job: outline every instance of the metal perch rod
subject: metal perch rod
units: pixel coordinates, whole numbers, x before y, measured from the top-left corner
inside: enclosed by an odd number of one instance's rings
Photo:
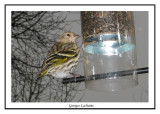
[[[138,74],[148,73],[148,69],[150,68],[146,67],[143,67],[145,68],[139,68],[135,70],[128,70],[124,71],[114,72],[106,73],[93,75],[87,76],[87,80],[96,80],[101,79],[115,77],[113,76],[120,77],[129,75]],[[86,80],[85,79],[84,76],[79,76],[81,77],[77,77],[75,81],[75,78],[67,78],[63,79],[63,83],[62,81],[63,84],[72,83],[82,82]]]

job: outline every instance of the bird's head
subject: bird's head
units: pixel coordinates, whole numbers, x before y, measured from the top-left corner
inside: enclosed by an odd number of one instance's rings
[[[74,34],[76,33],[70,32],[66,32],[64,33],[58,38],[58,42],[62,42],[67,43],[71,42],[75,43],[76,39],[80,37],[81,36]]]

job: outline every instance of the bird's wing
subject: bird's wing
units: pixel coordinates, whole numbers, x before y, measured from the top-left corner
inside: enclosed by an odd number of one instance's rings
[[[46,58],[45,64],[50,64],[50,63],[58,65],[60,64],[58,64],[59,62],[62,64],[62,62],[60,62],[61,61],[65,59],[67,60],[63,62],[66,62],[69,58],[71,58],[77,55],[78,53],[76,51],[72,50],[73,51],[61,51],[55,54],[50,55],[47,59]]]
[[[52,47],[51,50],[50,50],[48,55],[45,61],[44,60],[43,68],[40,74],[41,74],[41,76],[47,75],[46,74],[50,68],[52,68],[60,65],[66,62],[70,59],[78,54],[77,50],[75,49],[70,49],[66,50],[62,48],[62,49],[58,47]],[[57,49],[59,50],[56,50]]]
[[[67,61],[67,57],[63,56],[62,58],[62,56],[60,57],[56,55],[54,56],[52,56],[54,57],[46,60],[42,70],[40,73],[40,76],[45,76],[50,68],[52,68],[62,64],[66,62]]]
[[[77,50],[77,46],[76,48],[74,44],[66,43],[57,42],[50,50],[46,59],[44,63],[44,65],[50,63],[54,63],[55,65],[57,61],[58,62],[59,59],[63,59],[67,57],[68,58],[69,58],[73,57],[79,53]]]

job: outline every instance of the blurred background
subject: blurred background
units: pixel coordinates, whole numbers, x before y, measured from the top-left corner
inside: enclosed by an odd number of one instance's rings
[[[128,89],[120,91],[110,92],[102,92],[90,90],[85,88],[85,82],[77,83],[62,84],[62,79],[53,79],[47,76],[43,78],[38,82],[34,82],[37,75],[41,68],[43,61],[47,55],[48,51],[62,33],[69,31],[73,32],[81,36],[81,25],[80,12],[75,11],[61,12],[60,11],[54,12],[23,12],[13,11],[12,14],[12,50],[12,77],[11,75],[12,83],[12,91],[12,102],[148,102],[148,74],[142,74],[138,75],[139,85],[133,88]],[[135,34],[136,38],[137,60],[138,68],[148,67],[148,12],[144,11],[135,11],[134,14]],[[81,50],[81,57],[76,72],[78,74],[84,75],[83,58],[82,45],[82,41],[80,37],[77,42],[78,45]]]

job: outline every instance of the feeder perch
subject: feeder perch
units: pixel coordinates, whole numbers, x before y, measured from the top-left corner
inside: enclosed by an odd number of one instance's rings
[[[125,76],[137,74],[142,74],[150,72],[148,70],[150,69],[147,67],[143,67],[145,68],[139,68],[135,70],[129,70],[125,71],[113,72],[109,73],[99,74],[89,76],[90,78],[90,80],[97,80],[107,78],[116,76],[114,75],[117,74],[119,75],[116,75],[120,77]],[[61,83],[65,84],[72,83],[76,83],[85,81],[85,80],[84,76],[79,76],[81,77],[77,77],[75,81],[75,78],[71,77],[73,78],[67,78],[63,79],[63,82]]]

